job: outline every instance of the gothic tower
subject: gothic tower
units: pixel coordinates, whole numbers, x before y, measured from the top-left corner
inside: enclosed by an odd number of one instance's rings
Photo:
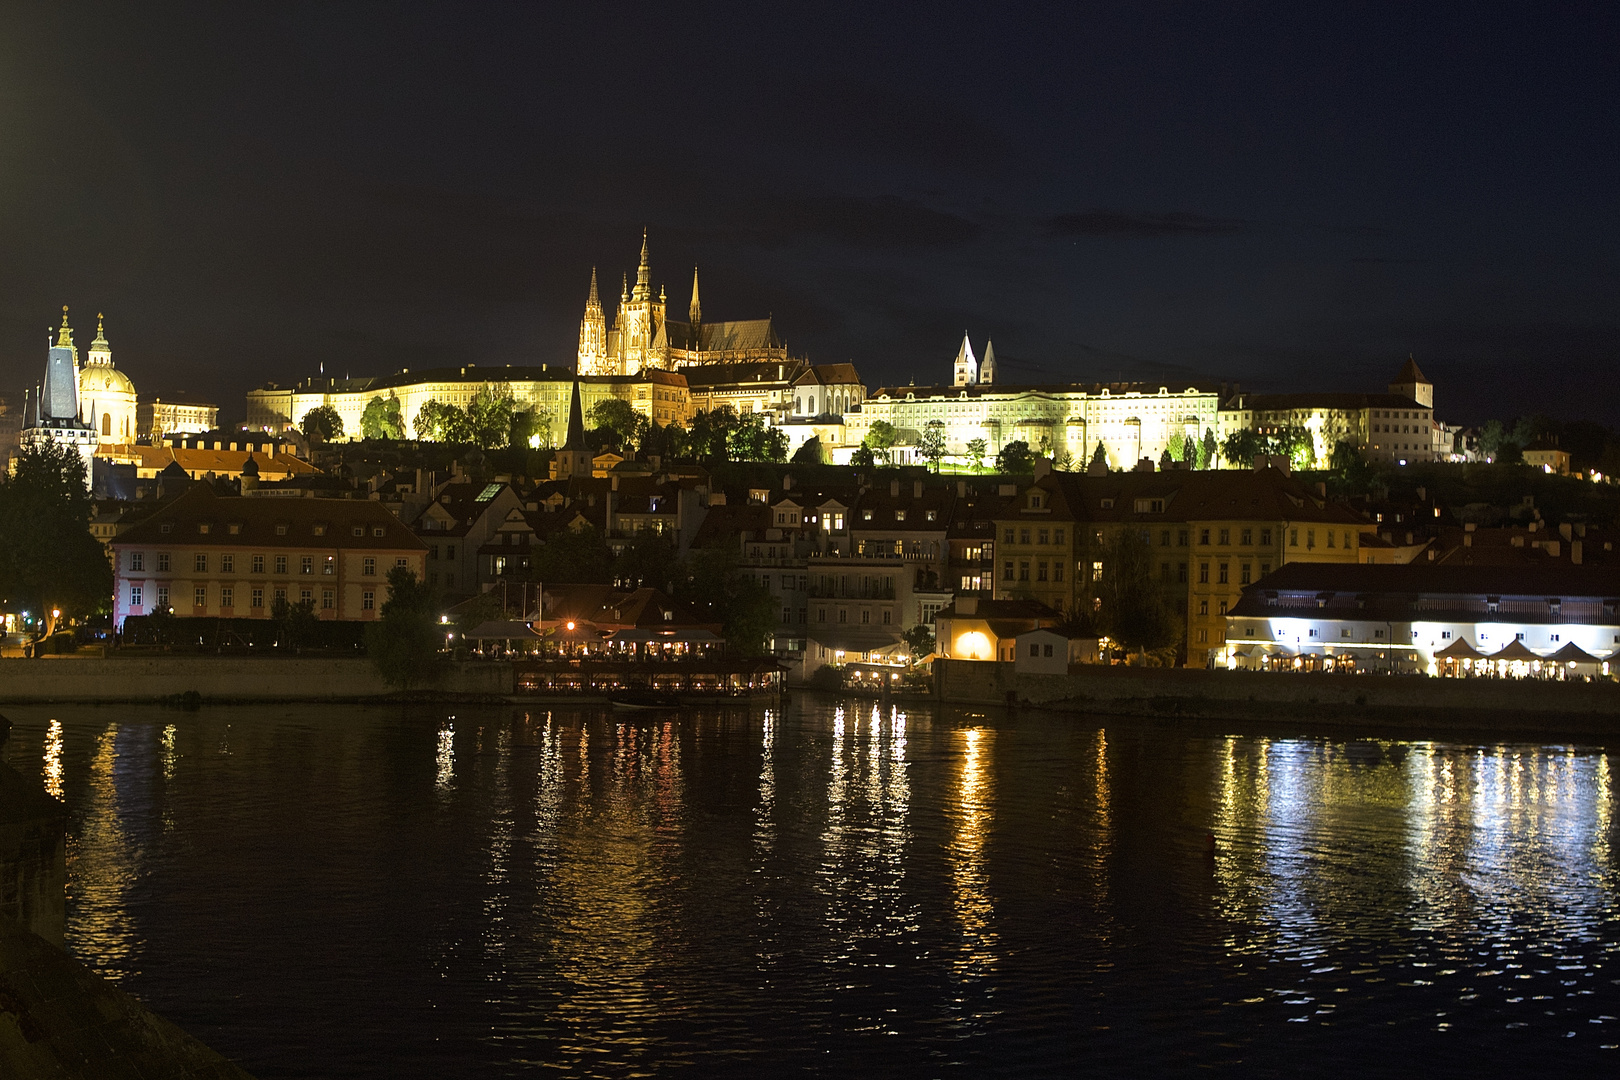
[[[987,340],[985,356],[979,366],[978,381],[979,385],[989,385],[995,383],[996,373],[996,365],[992,343]]]
[[[587,302],[581,324],[576,373],[593,375],[608,374],[607,333],[604,312],[599,300],[596,270],[593,266]]]
[[[1390,393],[1400,395],[1411,399],[1421,406],[1428,408],[1433,408],[1433,385],[1416,365],[1415,360],[1411,355],[1389,385]]]
[[[975,385],[979,380],[979,367],[966,333],[966,331],[955,362],[955,374],[954,385],[959,386]]]
[[[701,324],[701,307],[699,295],[698,270],[695,266],[689,314],[689,320],[694,330],[694,337],[696,337],[696,330]]]

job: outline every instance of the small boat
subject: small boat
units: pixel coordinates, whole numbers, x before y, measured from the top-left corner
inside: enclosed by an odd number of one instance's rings
[[[629,689],[612,694],[609,698],[609,706],[615,710],[632,711],[670,710],[680,708],[680,702],[677,696],[646,689]]]

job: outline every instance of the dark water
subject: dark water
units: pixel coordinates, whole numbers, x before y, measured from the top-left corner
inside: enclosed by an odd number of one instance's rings
[[[72,810],[70,948],[260,1076],[631,1075],[685,1070],[695,1075],[1177,1074],[1210,1068],[1241,1075],[1590,1073],[1620,1066],[1620,971],[1613,755],[1598,747],[1261,737],[1044,718],[914,712],[821,701],[636,723],[583,711],[238,708],[188,713],[136,708],[7,709],[17,726],[7,759],[59,788]]]

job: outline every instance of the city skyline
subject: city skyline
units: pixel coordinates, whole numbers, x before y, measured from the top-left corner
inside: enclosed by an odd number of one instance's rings
[[[402,7],[383,20],[338,10],[298,21],[216,14],[138,21],[124,12],[25,14],[6,50],[16,168],[0,175],[10,249],[0,314],[0,382],[15,392],[35,381],[37,335],[63,303],[115,317],[128,369],[155,389],[192,388],[224,405],[265,380],[466,363],[560,363],[575,353],[585,275],[629,272],[637,232],[651,230],[657,284],[684,300],[690,267],[700,265],[714,320],[772,316],[790,350],[817,363],[855,362],[872,385],[904,384],[955,351],[963,329],[994,341],[1007,383],[1200,377],[1269,390],[1357,390],[1410,353],[1455,393],[1449,411],[1461,422],[1536,410],[1615,423],[1614,405],[1584,391],[1615,359],[1611,140],[1604,139],[1614,74],[1601,63],[1602,23],[1474,9],[1469,25],[1393,14],[1184,15],[1178,19],[1065,16],[1037,35],[1025,17],[944,12],[917,27],[869,12],[843,32],[810,34],[786,17],[770,25],[652,16],[650,44],[631,43],[588,14],[426,13]],[[680,58],[702,47],[733,59],[693,76]],[[490,55],[473,67],[460,63],[475,46]],[[539,64],[522,51],[544,40]]]

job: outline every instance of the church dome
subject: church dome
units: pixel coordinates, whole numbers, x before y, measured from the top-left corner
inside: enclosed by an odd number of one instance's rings
[[[123,393],[134,396],[136,392],[130,379],[122,372],[108,364],[87,364],[80,368],[79,382],[81,396],[109,393]]]

